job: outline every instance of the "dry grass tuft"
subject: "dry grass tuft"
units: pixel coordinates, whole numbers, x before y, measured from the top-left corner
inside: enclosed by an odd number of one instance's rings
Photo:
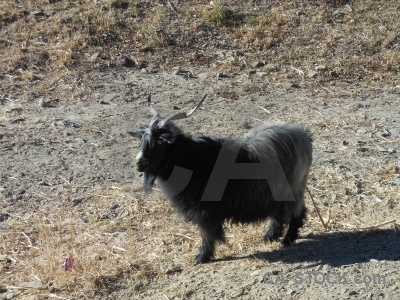
[[[137,279],[138,286],[145,285],[150,277],[179,271],[186,260],[179,253],[191,252],[196,241],[194,231],[188,226],[184,226],[176,220],[165,200],[158,200],[161,195],[157,192],[149,199],[143,200],[141,191],[133,194],[131,190],[110,189],[96,195],[89,195],[85,198],[80,199],[80,204],[72,208],[65,208],[65,203],[60,203],[60,207],[52,207],[50,212],[44,210],[22,216],[13,215],[4,223],[9,228],[3,232],[0,245],[1,253],[7,257],[7,261],[2,262],[2,281],[8,285],[17,287],[20,283],[38,280],[43,282],[47,291],[61,295],[93,297],[97,293],[110,290],[110,283],[116,283],[128,275]],[[73,266],[68,272],[63,269],[63,263],[69,256],[75,260]],[[118,199],[118,204],[110,205],[110,199]],[[173,231],[164,231],[168,227]]]
[[[218,25],[228,25],[232,16],[232,13],[229,8],[220,1],[215,1],[210,11],[209,11],[207,16],[209,20],[217,24]]]
[[[211,66],[219,71],[234,74],[252,71],[253,66],[269,71],[268,81],[302,80],[304,84],[329,83],[336,81],[356,80],[366,83],[396,81],[396,75],[400,69],[399,38],[400,26],[397,21],[398,1],[354,1],[350,4],[339,1],[286,1],[262,3],[245,3],[231,0],[217,1],[211,5],[195,0],[176,3],[161,1],[132,1],[114,0],[90,1],[23,1],[17,0],[0,2],[0,44],[2,51],[0,62],[1,93],[15,99],[21,97],[21,90],[39,82],[44,85],[67,72],[79,74],[88,69],[119,65],[119,57],[126,56],[134,62],[131,66],[157,72],[179,66]],[[221,52],[225,55],[239,54],[228,61],[221,60]],[[309,72],[321,65],[325,67],[308,76]]]

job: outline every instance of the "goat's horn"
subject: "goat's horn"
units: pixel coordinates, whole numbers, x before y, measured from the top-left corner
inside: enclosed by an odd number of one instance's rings
[[[192,110],[185,112],[181,112],[166,118],[162,120],[159,124],[161,126],[162,126],[166,124],[170,121],[175,120],[187,118],[189,117],[198,109],[205,99],[207,95],[206,93],[203,97]]]
[[[151,103],[151,93],[149,93],[147,100],[148,107],[153,116],[152,120],[151,120],[150,124],[154,123],[154,121],[161,118],[160,114],[153,107]]]

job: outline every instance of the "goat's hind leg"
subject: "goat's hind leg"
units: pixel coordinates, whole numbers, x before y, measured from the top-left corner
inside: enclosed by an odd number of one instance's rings
[[[276,218],[271,218],[266,232],[264,236],[263,237],[264,242],[267,243],[265,242],[277,241],[282,235],[283,226],[283,222],[282,222]]]
[[[298,235],[299,228],[301,228],[304,224],[304,220],[306,216],[306,208],[304,207],[303,206],[298,216],[293,215],[290,219],[289,226],[284,238],[281,241],[281,248],[284,248],[290,246],[296,239]]]
[[[224,242],[225,238],[223,229],[222,224],[209,224],[205,225],[200,225],[200,229],[202,238],[202,245],[199,252],[195,258],[195,265],[203,263],[209,262],[214,255],[215,247],[215,243],[218,241]]]

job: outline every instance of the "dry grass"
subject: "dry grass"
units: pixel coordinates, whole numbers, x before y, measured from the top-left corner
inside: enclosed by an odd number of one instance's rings
[[[154,278],[190,269],[192,264],[192,260],[200,245],[200,240],[196,227],[178,220],[169,205],[159,191],[145,197],[140,191],[110,188],[95,195],[89,195],[77,206],[66,208],[66,201],[59,201],[59,207],[45,208],[34,213],[13,217],[2,223],[9,226],[8,230],[3,230],[0,242],[0,253],[6,256],[6,260],[1,261],[1,280],[10,287],[25,282],[39,279],[45,284],[44,289],[27,291],[16,287],[15,292],[24,295],[43,297],[50,296],[80,298],[103,297],[115,289],[124,288],[124,282],[133,282],[135,289],[142,290]],[[376,182],[377,177],[358,179],[364,182],[369,182],[364,192],[355,199],[354,195],[345,195],[343,178],[337,178],[337,171],[327,169],[315,171],[311,176],[326,176],[326,182],[310,180],[311,189],[318,200],[323,217],[330,211],[331,219],[326,229],[330,231],[352,231],[379,225],[392,228],[399,217],[397,209],[382,209],[383,204],[388,205],[400,195],[398,189],[391,191]],[[260,237],[264,233],[265,225],[226,225],[228,244],[218,246],[217,257],[244,256],[260,250]],[[323,230],[317,215],[311,208],[311,201],[307,199],[310,210],[306,227],[302,231],[303,237]],[[75,261],[74,267],[68,271],[63,270],[63,261],[71,255]],[[263,245],[263,251],[273,251],[277,244]],[[329,198],[329,190],[336,194],[336,198]],[[113,202],[118,203],[118,207],[109,206]],[[388,174],[394,172],[390,167]]]
[[[129,57],[135,66],[153,72],[169,69],[176,66],[207,66],[231,74],[246,73],[257,67],[270,73],[268,81],[280,81],[295,78],[311,84],[324,82],[353,80],[365,82],[395,82],[400,66],[398,1],[354,1],[350,4],[343,1],[267,1],[254,4],[235,1],[217,1],[213,4],[205,4],[201,1],[183,1],[179,2],[102,0],[98,1],[25,1],[12,0],[0,2],[0,44],[2,51],[0,62],[1,94],[11,99],[17,99],[33,84],[47,86],[55,79],[72,72],[77,79],[86,69],[125,64],[121,57]],[[308,73],[319,65],[325,65],[324,69],[317,72],[315,76],[307,77]],[[233,59],[221,59],[221,53]]]
[[[167,261],[162,258],[163,253],[186,253],[195,244],[193,231],[186,229],[174,218],[168,220],[163,217],[171,210],[165,201],[160,200],[160,193],[156,193],[149,199],[143,200],[141,192],[132,193],[123,188],[114,187],[95,195],[88,195],[80,200],[79,204],[70,208],[65,208],[66,202],[61,200],[58,207],[48,207],[34,213],[21,216],[13,215],[5,223],[9,229],[3,231],[0,243],[0,253],[6,257],[1,263],[2,282],[17,289],[18,284],[37,279],[46,284],[47,293],[77,297],[92,297],[110,289],[109,283],[118,281],[127,275],[138,279],[138,285],[149,277],[179,270],[177,266],[171,264],[171,255]],[[63,270],[63,263],[68,256],[74,257],[74,267],[68,271]],[[110,200],[119,203],[110,208]],[[168,227],[175,230],[162,233]],[[180,264],[184,261],[179,255]],[[44,291],[36,291],[42,295]]]

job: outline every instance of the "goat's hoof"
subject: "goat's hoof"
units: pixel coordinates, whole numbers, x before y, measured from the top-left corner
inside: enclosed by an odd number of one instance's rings
[[[280,243],[280,244],[279,248],[282,249],[284,249],[290,247],[292,243],[288,240],[290,239],[284,238]]]
[[[199,254],[195,257],[194,264],[195,265],[201,264],[203,263],[207,263],[211,261],[209,260],[211,260],[209,256],[205,256],[201,254]]]
[[[279,234],[265,234],[263,237],[263,239],[264,243],[271,242],[273,242],[278,241],[281,235]]]

